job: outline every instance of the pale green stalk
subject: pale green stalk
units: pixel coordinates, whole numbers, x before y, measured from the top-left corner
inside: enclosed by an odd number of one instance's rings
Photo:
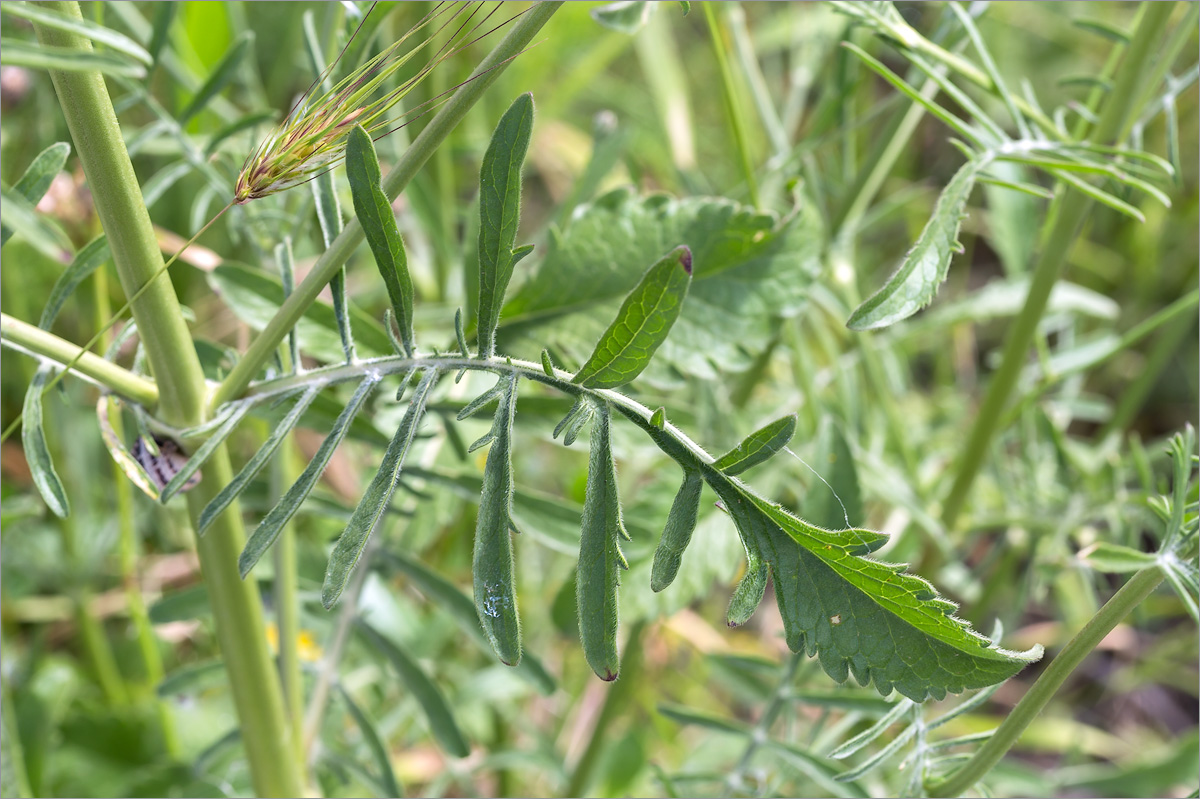
[[[562,3],[557,1],[539,3],[520,17],[505,37],[480,64],[475,72],[479,77],[462,85],[418,136],[382,182],[386,196],[394,200],[447,136],[503,71],[505,63],[523,50]],[[211,408],[241,396],[284,338],[361,242],[364,234],[360,225],[356,219],[349,221],[342,232],[323,253],[306,277],[286,300],[212,396]]]
[[[723,32],[711,3],[702,3],[703,8],[721,81],[724,103],[747,189],[750,203],[757,208],[762,208],[752,161],[750,154],[745,125],[727,56]]]
[[[102,76],[96,72],[50,71],[108,241],[122,286],[129,297],[146,287],[131,307],[159,390],[158,413],[163,420],[176,427],[190,427],[205,421],[205,380],[171,280],[160,273],[163,263],[154,231]],[[234,503],[196,544],[213,612],[218,641],[231,686],[255,791],[260,795],[299,796],[303,788],[303,778],[294,753],[277,677],[264,634],[262,607],[256,584],[241,581],[236,564],[245,537],[240,515]],[[204,480],[186,496],[193,522],[203,508],[232,477],[228,454],[222,445],[204,467]],[[92,50],[87,38],[34,24],[40,43],[85,52]],[[78,3],[58,0],[40,5],[80,19]]]
[[[1063,188],[1049,215],[1052,225],[1035,265],[1026,302],[1009,329],[1000,366],[992,377],[987,392],[957,466],[953,485],[944,503],[941,517],[947,528],[953,527],[986,456],[1006,405],[1015,387],[1051,292],[1067,260],[1067,256],[1092,206],[1092,200],[1081,192]],[[1128,49],[1114,88],[1109,94],[1094,132],[1093,141],[1104,144],[1120,143],[1139,114],[1136,102],[1141,94],[1144,79],[1153,69],[1153,57],[1161,44],[1174,4],[1148,4]]]

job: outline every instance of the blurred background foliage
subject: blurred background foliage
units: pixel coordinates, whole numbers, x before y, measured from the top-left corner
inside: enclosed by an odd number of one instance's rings
[[[827,753],[893,708],[872,689],[834,685],[814,662],[788,654],[772,602],[736,631],[724,627],[725,604],[743,558],[731,521],[708,500],[679,580],[661,595],[649,591],[649,557],[679,477],[644,437],[618,425],[615,438],[633,567],[623,580],[624,675],[614,686],[595,680],[578,647],[572,585],[587,455],[549,440],[566,400],[526,390],[517,409],[518,519],[517,566],[527,648],[546,664],[553,686],[500,666],[410,563],[466,588],[483,452],[466,457],[456,444],[484,433],[484,421],[436,429],[486,384],[470,377],[424,424],[449,442],[422,462],[422,502],[403,501],[358,604],[373,627],[407,647],[440,686],[472,752],[456,759],[431,739],[427,713],[364,639],[353,641],[341,664],[340,687],[369,723],[336,696],[323,726],[317,772],[326,795],[358,795],[385,787],[376,735],[399,782],[418,795],[891,795],[908,784],[899,762],[843,783]],[[944,125],[926,116],[902,151],[847,246],[827,253],[801,308],[771,319],[721,370],[663,369],[638,385],[644,405],[666,405],[674,422],[715,453],[726,450],[767,419],[798,413],[794,453],[753,474],[753,485],[795,509],[829,497],[805,461],[828,478],[828,431],[845,435],[865,525],[894,535],[882,558],[915,563],[983,631],[1003,622],[1006,646],[1058,648],[1120,583],[1079,555],[1098,540],[1146,548],[1155,525],[1144,500],[1167,490],[1166,437],[1197,418],[1197,330],[1194,312],[1083,370],[1042,386],[1033,367],[963,516],[951,530],[937,520],[953,464],[1020,294],[1048,203],[991,186],[974,192],[949,278],[929,310],[882,333],[851,333],[844,320],[890,273],[926,222],[939,192],[963,161]],[[47,401],[47,432],[75,514],[63,521],[49,515],[33,489],[18,439],[2,445],[4,759],[18,758],[37,795],[238,795],[249,790],[195,559],[168,519],[182,512],[125,492],[96,431],[94,391],[69,381]],[[417,328],[450,347],[454,309],[470,303],[478,165],[494,123],[516,94],[532,90],[538,113],[526,169],[521,241],[545,247],[582,204],[616,188],[750,202],[704,14],[661,3],[634,34],[597,23],[595,3],[567,3],[471,113],[396,204],[417,286]],[[84,15],[160,49],[147,77],[108,80],[165,252],[172,252],[232,196],[220,193],[264,128],[212,142],[232,122],[280,118],[314,77],[306,35],[354,29],[344,3],[99,3],[83,3]],[[903,74],[903,58],[825,4],[748,3],[719,9],[763,209],[788,214],[798,201],[831,226],[889,122],[909,104],[837,43],[851,39]],[[1183,796],[1197,784],[1197,629],[1174,594],[1158,592],[1108,638],[989,781],[993,795]],[[1177,134],[1179,165],[1168,208],[1139,201],[1145,224],[1097,206],[1063,273],[1068,284],[1043,320],[1042,357],[1087,358],[1087,344],[1128,330],[1197,286],[1197,42],[1194,34],[1181,55],[1172,113],[1147,120],[1144,147],[1162,155]],[[300,191],[228,214],[171,272],[207,367],[216,378],[254,334],[245,285],[289,235],[301,274],[323,249],[310,194]],[[1044,108],[1080,108],[1104,71],[1114,31],[1130,31],[1137,3],[991,3],[977,21],[1007,83],[1029,82]],[[300,517],[300,586],[307,600],[302,649],[315,670],[335,619],[316,601],[327,553],[398,419],[384,404],[355,428]],[[4,66],[0,177],[10,186],[45,145],[70,140],[46,72]],[[63,264],[19,235],[4,247],[3,311],[34,323]],[[78,248],[101,231],[74,155],[40,207]],[[79,290],[53,332],[85,342],[123,297],[102,269]],[[1039,673],[1035,665],[938,731],[948,739],[992,728]],[[346,270],[350,299],[375,320],[387,305],[364,247]],[[166,675],[146,674],[123,573],[145,597]],[[4,426],[19,413],[34,364],[7,351],[0,389]],[[180,127],[175,122],[206,78],[237,47],[245,48],[220,95]],[[413,105],[462,81],[489,41],[444,65],[407,102]],[[405,32],[426,4],[380,3],[378,46]],[[901,14],[922,33],[946,23],[944,4],[901,4]],[[311,456],[337,407],[317,403],[297,450]],[[567,317],[532,334],[569,355],[576,322]],[[422,121],[378,143],[385,170]],[[119,535],[120,514],[130,512],[141,536],[135,553]],[[253,519],[269,506],[266,481],[243,498]],[[31,41],[27,23],[4,14],[3,36]],[[969,89],[986,110],[1005,119],[999,98]],[[247,457],[268,428],[238,432]],[[270,597],[271,563],[253,572]],[[766,125],[759,109],[764,97],[778,119]],[[500,330],[518,348],[524,331]]]

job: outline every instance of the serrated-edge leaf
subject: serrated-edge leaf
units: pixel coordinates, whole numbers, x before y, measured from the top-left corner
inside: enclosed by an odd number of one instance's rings
[[[178,117],[178,124],[182,127],[204,108],[232,79],[239,68],[254,37],[253,31],[246,30],[239,34],[185,108]]]
[[[283,528],[295,513],[312,490],[363,404],[381,379],[378,375],[370,375],[361,382],[345,407],[338,416],[333,427],[314,456],[300,476],[267,515],[250,536],[239,558],[239,570],[243,579],[277,538]]]
[[[11,38],[0,38],[0,64],[37,69],[80,72],[99,72],[106,75],[138,79],[145,77],[146,71],[143,65],[131,61],[125,57],[111,53],[85,52],[69,48],[38,44]]]
[[[51,511],[61,518],[66,518],[70,511],[69,503],[63,486],[54,468],[43,429],[43,394],[48,380],[55,370],[51,364],[41,364],[35,372],[25,396],[22,420],[22,440],[26,458],[35,486]]]
[[[516,589],[514,558],[510,531],[513,493],[512,434],[517,392],[517,379],[515,373],[505,381],[506,387],[500,394],[493,426],[495,438],[486,460],[473,549],[473,576],[474,600],[480,622],[497,656],[507,665],[514,666],[521,660],[521,629]]]
[[[749,620],[760,605],[765,594],[769,573],[768,564],[753,550],[747,548],[747,562],[744,576],[733,592],[727,610],[727,625],[731,627],[739,627]]]
[[[384,551],[385,559],[412,580],[422,594],[426,595],[433,604],[450,613],[469,636],[482,650],[490,653],[494,650],[481,628],[473,599],[440,574],[430,569],[419,560],[398,552]],[[523,652],[520,663],[516,667],[516,671],[526,679],[544,696],[548,696],[556,690],[557,684],[542,662],[530,652]]]
[[[377,631],[360,618],[357,623],[365,638],[386,657],[399,674],[405,685],[421,706],[429,722],[431,731],[443,750],[457,758],[466,757],[470,752],[469,746],[451,711],[450,706],[441,691],[404,648]]]
[[[681,246],[674,249],[651,267],[623,303],[616,317],[597,343],[592,355],[572,380],[585,388],[599,389],[617,388],[630,382],[646,368],[654,353],[666,338],[679,315],[691,281],[693,256],[687,246]]]
[[[577,599],[580,635],[586,660],[597,676],[606,681],[616,680],[619,672],[619,658],[617,650],[619,571],[624,560],[619,543],[622,522],[610,436],[610,414],[605,406],[599,410],[592,425],[588,473],[582,519],[579,561],[577,575]]]
[[[686,469],[683,481],[672,503],[661,538],[654,554],[651,575],[651,589],[657,593],[669,586],[677,576],[683,553],[689,544],[697,522],[703,480],[698,470]]]
[[[345,156],[346,170],[350,184],[355,212],[385,284],[400,333],[405,355],[412,357],[414,344],[413,321],[413,283],[408,269],[406,251],[389,201],[382,187],[382,175],[374,145],[369,134],[358,124],[349,134]]]
[[[78,252],[71,263],[55,281],[37,326],[45,330],[50,329],[62,307],[81,283],[108,260],[111,254],[105,234],[101,234]]]
[[[734,475],[739,474],[771,458],[790,442],[795,433],[797,418],[794,413],[767,424],[744,439],[741,443],[714,462],[713,467],[727,474]]]
[[[267,463],[287,435],[292,430],[323,388],[324,384],[312,385],[302,393],[286,416],[277,424],[268,438],[238,473],[205,507],[200,514],[197,525],[197,534],[202,534],[216,517],[243,491],[254,477]]]
[[[478,242],[479,288],[477,311],[477,327],[479,358],[489,359],[494,353],[495,333],[506,292],[515,264],[532,250],[531,245],[514,250],[520,215],[521,183],[522,166],[531,138],[534,114],[532,94],[527,93],[516,98],[497,125],[483,159],[480,174],[480,225]]]
[[[30,205],[36,206],[49,188],[55,176],[63,169],[70,152],[70,145],[64,142],[57,142],[47,147],[34,158],[25,172],[12,188],[15,193],[28,201]],[[0,230],[0,246],[6,243],[13,231],[3,226]],[[7,9],[12,6],[2,6]]]
[[[386,511],[399,480],[406,456],[416,435],[420,420],[423,416],[428,395],[440,374],[437,369],[427,369],[410,399],[408,408],[386,451],[378,471],[354,511],[347,526],[336,543],[328,562],[322,593],[322,602],[327,609],[335,604],[343,591],[353,568],[357,563],[370,536]]]
[[[22,3],[7,3],[2,6],[4,12],[39,24],[43,26],[77,34],[131,57],[147,65],[152,64],[152,58],[146,50],[130,38],[112,29],[100,25],[87,19],[70,17],[51,10]]]
[[[942,192],[924,229],[895,272],[882,287],[855,310],[847,321],[847,328],[859,331],[879,329],[906,319],[930,303],[947,274],[951,258],[957,247],[957,237],[968,199],[981,168],[980,161],[968,161],[953,177]]]
[[[377,764],[381,785],[387,797],[400,797],[404,795],[396,777],[390,758],[389,752],[375,724],[354,700],[343,684],[339,682],[337,686],[341,697],[345,704],[349,713],[362,733],[363,737]]]
[[[242,402],[233,408],[228,417],[194,453],[187,460],[162,489],[159,502],[165,504],[178,493],[214,452],[228,437],[252,407],[252,402]]]

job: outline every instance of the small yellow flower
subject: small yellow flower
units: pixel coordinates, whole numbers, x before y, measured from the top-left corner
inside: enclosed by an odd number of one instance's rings
[[[307,662],[316,662],[322,657],[323,651],[311,632],[307,630],[301,630],[297,636],[297,652],[300,660]],[[278,654],[279,634],[277,625],[273,622],[268,622],[265,631],[267,640],[273,654]]]

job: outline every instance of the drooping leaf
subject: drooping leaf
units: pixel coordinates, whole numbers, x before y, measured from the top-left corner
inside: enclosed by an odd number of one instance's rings
[[[731,627],[741,626],[748,621],[761,603],[765,593],[769,571],[768,565],[753,549],[746,549],[747,561],[744,575],[732,594],[727,611],[727,624]]]
[[[178,117],[179,126],[184,126],[232,81],[254,38],[254,32],[247,30],[240,33],[213,69],[204,83]]]
[[[403,648],[371,627],[366,622],[359,620],[358,627],[367,642],[381,652],[398,672],[406,687],[413,695],[421,706],[429,722],[431,731],[441,747],[450,755],[461,758],[469,754],[470,748],[451,711],[449,704],[438,687]]]
[[[345,587],[351,571],[361,555],[366,543],[386,511],[399,480],[406,456],[416,435],[419,423],[423,416],[428,395],[439,375],[438,369],[427,369],[409,401],[409,406],[387,450],[377,473],[358,504],[347,526],[339,538],[329,559],[322,592],[322,602],[326,608],[332,607],[337,601]]]
[[[794,434],[796,426],[796,414],[791,414],[771,422],[753,433],[745,439],[736,447],[715,461],[713,467],[729,475],[739,474],[769,459],[788,444]]]
[[[960,249],[957,239],[966,204],[981,168],[979,161],[968,161],[955,175],[943,190],[924,229],[895,272],[882,288],[860,305],[850,316],[846,326],[853,330],[869,330],[883,328],[908,318],[930,303],[947,274],[952,255]]]
[[[22,420],[22,440],[27,463],[36,488],[53,513],[62,518],[68,517],[70,511],[69,504],[64,488],[54,468],[43,430],[43,393],[55,367],[44,363],[35,372],[25,396]]]
[[[319,384],[311,386],[302,393],[286,416],[276,425],[269,437],[238,473],[209,503],[201,512],[197,525],[197,534],[202,534],[216,517],[246,488],[250,481],[267,463],[287,435],[296,425],[323,387]]]
[[[110,251],[105,235],[101,234],[78,252],[70,265],[56,280],[39,321],[39,327],[45,330],[49,330],[61,309],[78,285],[109,259]]]
[[[355,211],[386,287],[406,354],[411,356],[413,352],[413,284],[408,270],[406,251],[389,201],[382,187],[382,177],[377,155],[370,135],[359,125],[350,132],[346,150],[346,165]]]
[[[494,352],[495,334],[509,281],[516,263],[532,251],[532,245],[514,249],[520,214],[521,170],[531,136],[534,113],[532,94],[526,93],[515,100],[498,123],[483,159],[480,176],[480,225],[478,245],[479,285],[477,329],[480,358],[490,358]]]
[[[480,626],[478,613],[472,598],[452,584],[442,576],[432,571],[419,560],[398,552],[385,551],[385,559],[412,580],[419,590],[441,609],[450,613],[460,626],[483,651],[492,652],[492,646]],[[551,694],[557,689],[557,683],[539,659],[530,652],[523,652],[520,663],[516,667],[516,672],[531,683],[544,697]]]
[[[1022,653],[1006,651],[971,629],[968,623],[952,615],[957,606],[939,597],[931,584],[905,572],[902,565],[887,564],[865,557],[885,543],[887,536],[863,528],[832,532],[807,523],[760,496],[736,478],[721,472],[637,413],[618,404],[617,409],[650,436],[661,449],[683,467],[698,469],[734,520],[747,550],[756,553],[769,567],[789,649],[818,657],[827,674],[841,682],[852,672],[860,684],[872,682],[883,695],[894,689],[916,701],[1001,682],[1041,656],[1041,646]]]
[[[581,641],[588,664],[601,679],[611,681],[618,677],[619,659],[617,651],[619,569],[628,567],[619,547],[623,529],[610,436],[610,416],[607,408],[602,408],[596,413],[592,428],[588,474],[583,511],[577,579],[577,600]]]
[[[18,195],[23,198],[31,205],[36,206],[41,200],[50,186],[55,176],[63,169],[70,152],[70,146],[64,142],[55,142],[38,154],[12,189]],[[8,227],[0,227],[0,247],[6,242],[13,232]],[[0,6],[7,10],[11,10],[12,6]]]
[[[651,580],[651,589],[656,592],[661,591],[672,583],[679,569],[683,553],[689,544],[697,522],[703,480],[698,470],[685,470],[683,482],[672,504],[662,536],[654,555]]]
[[[572,380],[586,388],[601,389],[615,388],[630,382],[648,366],[654,353],[665,340],[681,311],[692,277],[692,254],[686,246],[679,246],[654,264],[625,300],[615,318],[598,342],[591,356]]]
[[[314,487],[354,418],[380,379],[378,375],[369,375],[360,384],[338,417],[332,429],[303,472],[250,536],[239,558],[239,570],[243,579],[271,545]]]
[[[506,306],[498,336],[507,354],[533,359],[550,343],[570,361],[582,364],[627,295],[644,275],[643,268],[683,241],[690,247],[695,269],[686,304],[646,374],[676,382],[669,369],[712,379],[720,370],[744,370],[775,334],[774,317],[795,314],[807,299],[809,288],[824,268],[820,257],[824,235],[819,215],[808,201],[783,220],[724,199],[702,198],[675,199],[662,194],[639,198],[627,190],[617,190],[579,208],[567,229],[551,236],[547,255]]]
[[[375,760],[380,781],[386,796],[393,797],[400,797],[404,795],[392,767],[390,753],[373,721],[353,699],[343,684],[338,683],[339,692],[351,716],[362,733],[363,737]]]
[[[476,526],[473,555],[474,599],[480,622],[496,654],[507,665],[516,666],[521,660],[521,631],[516,592],[514,558],[511,538],[513,482],[512,449],[512,429],[516,403],[517,379],[514,373],[505,382],[505,389],[501,392],[493,426],[495,438],[489,451],[483,475],[483,486]]]
[[[43,26],[80,35],[148,65],[152,62],[150,54],[133,40],[123,34],[87,19],[71,17],[46,8],[20,3],[0,5],[4,13],[20,17]]]

